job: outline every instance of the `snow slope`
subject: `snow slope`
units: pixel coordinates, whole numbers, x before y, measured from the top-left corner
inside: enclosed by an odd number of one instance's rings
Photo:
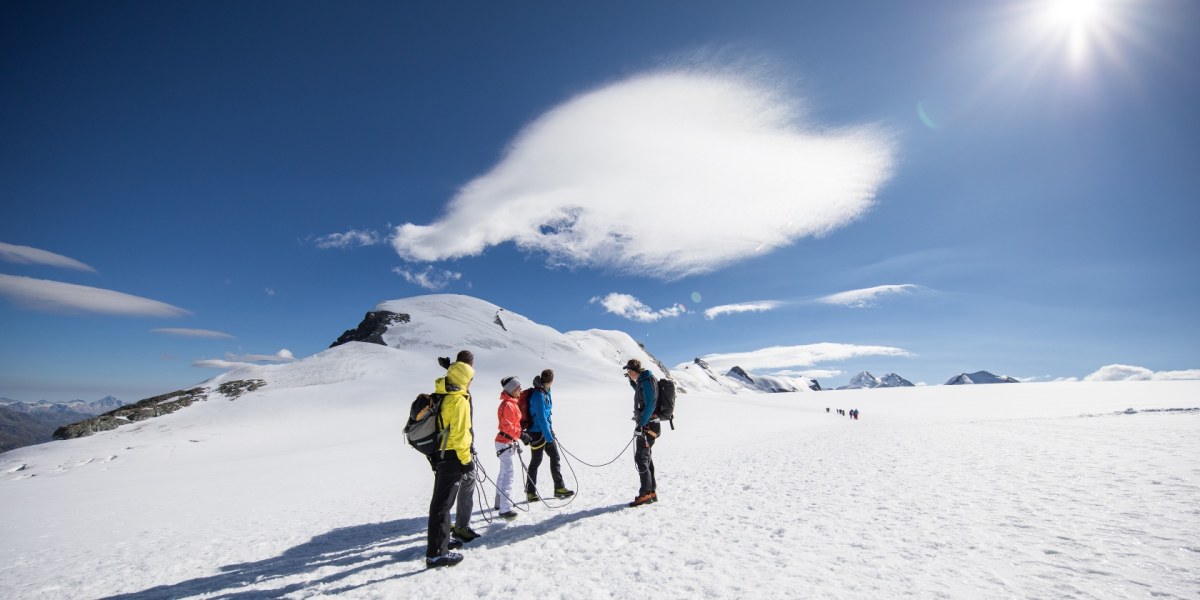
[[[815,597],[826,598],[1158,597],[1195,598],[1200,577],[1200,381],[1172,381],[1025,384],[1020,386],[939,386],[815,394],[691,393],[678,400],[676,425],[655,448],[662,501],[653,506],[627,509],[638,483],[629,450],[631,393],[617,365],[639,349],[626,335],[609,332],[560,333],[505,311],[500,316],[513,337],[492,324],[496,306],[452,295],[384,303],[411,313],[421,335],[385,337],[396,348],[353,342],[291,364],[248,368],[222,375],[205,385],[254,377],[269,385],[230,401],[218,394],[176,413],[84,438],[29,447],[0,455],[0,598],[608,598],[653,596],[661,598]],[[481,465],[492,475],[497,471],[490,444],[500,377],[513,372],[526,379],[545,366],[556,369],[555,428],[572,458],[566,479],[580,494],[569,504],[533,505],[513,523],[474,521],[483,537],[464,548],[468,560],[453,569],[426,571],[422,565],[431,474],[423,458],[404,444],[400,434],[409,400],[440,374],[434,358],[465,345],[475,351],[479,375],[473,386]],[[826,406],[862,410],[859,422],[825,412]]]

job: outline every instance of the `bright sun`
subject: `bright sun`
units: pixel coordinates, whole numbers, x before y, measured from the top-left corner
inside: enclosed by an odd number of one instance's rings
[[[1050,0],[1041,4],[1039,29],[1044,37],[1043,41],[1066,50],[1066,58],[1073,67],[1081,68],[1091,62],[1096,49],[1108,55],[1115,51],[1113,47],[1097,48],[1097,46],[1111,46],[1114,27],[1114,0]]]
[[[1047,16],[1050,21],[1059,26],[1066,26],[1072,28],[1085,28],[1099,17],[1101,11],[1100,0],[1053,0],[1047,10]]]

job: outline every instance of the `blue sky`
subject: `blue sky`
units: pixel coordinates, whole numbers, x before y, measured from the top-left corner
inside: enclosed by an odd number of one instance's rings
[[[0,397],[22,400],[118,397],[131,401],[203,381],[223,363],[281,361],[318,353],[381,301],[432,292],[475,295],[562,330],[625,329],[670,366],[702,355],[721,365],[733,354],[749,371],[815,374],[824,385],[842,385],[861,369],[936,385],[961,372],[984,369],[1025,379],[1084,378],[1112,364],[1167,376],[1200,368],[1198,201],[1200,197],[1200,88],[1200,5],[1182,0],[1113,1],[1088,3],[1022,2],[706,2],[335,4],[310,2],[105,3],[9,2],[0,5],[0,332]]]

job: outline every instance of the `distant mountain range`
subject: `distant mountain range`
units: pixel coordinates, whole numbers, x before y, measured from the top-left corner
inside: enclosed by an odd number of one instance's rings
[[[815,379],[774,375],[762,375],[749,372],[737,365],[722,374],[717,372],[703,359],[696,358],[693,362],[680,365],[669,371],[670,376],[686,389],[716,392],[736,393],[749,391],[770,393],[819,391],[823,389]]]
[[[987,371],[978,371],[973,373],[962,373],[952,378],[946,382],[946,385],[983,384],[1008,383],[1019,383],[1019,381],[1011,377],[1005,376],[998,376]]]
[[[42,401],[32,403],[0,398],[0,453],[24,446],[50,441],[55,430],[61,426],[85,420],[123,406],[124,402],[112,396],[108,396],[99,400],[91,402],[80,400],[59,403]]]
[[[836,388],[837,390],[854,389],[866,389],[896,387],[911,387],[915,385],[906,379],[894,373],[888,373],[881,378],[877,378],[867,371],[862,371],[852,379],[848,385]]]

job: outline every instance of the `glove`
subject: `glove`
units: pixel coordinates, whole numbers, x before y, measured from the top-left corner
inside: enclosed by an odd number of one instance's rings
[[[450,367],[451,363],[449,357],[438,357],[438,363],[442,368],[447,369]]]
[[[464,475],[474,472],[474,462],[472,461],[462,465],[461,472]]]
[[[520,440],[523,444],[528,445],[532,442],[532,436],[527,432],[522,432],[520,436]]]
[[[643,427],[639,425],[635,426],[634,435],[637,436],[643,436],[645,432]]]

